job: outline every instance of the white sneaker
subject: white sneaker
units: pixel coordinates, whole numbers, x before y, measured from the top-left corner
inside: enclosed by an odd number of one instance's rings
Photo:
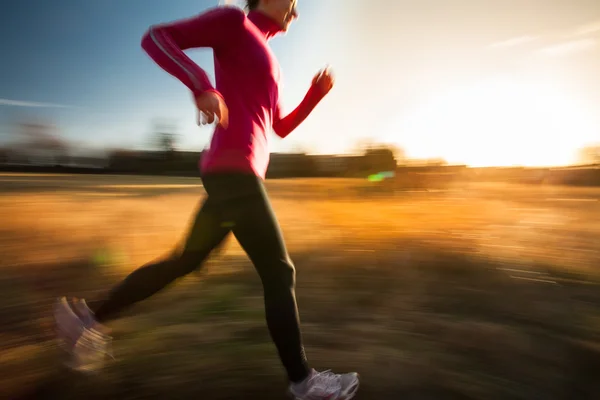
[[[357,373],[335,374],[329,371],[318,372],[313,369],[305,381],[295,384],[291,384],[289,390],[296,400],[351,400],[355,395],[359,386],[359,376]]]
[[[95,321],[93,314],[86,304],[84,300],[74,301],[75,310],[69,303],[65,297],[57,299],[54,310],[57,331],[59,338],[59,342],[68,355],[65,365],[69,368],[80,372],[89,373],[97,372],[104,365],[107,356],[112,357],[111,350],[111,344],[112,338],[105,333],[101,325]]]

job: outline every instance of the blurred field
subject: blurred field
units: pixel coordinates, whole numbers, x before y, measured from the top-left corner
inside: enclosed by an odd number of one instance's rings
[[[598,270],[600,259],[600,189],[465,183],[442,191],[406,191],[360,180],[269,180],[268,186],[298,272],[298,297],[307,352],[312,365],[319,369],[358,370],[363,382],[357,399],[600,399],[600,298]],[[97,377],[78,377],[61,370],[52,332],[51,305],[56,296],[64,294],[96,299],[136,266],[168,253],[183,236],[191,214],[205,193],[198,179],[180,178],[0,174],[0,327],[0,399],[285,399],[286,381],[265,325],[260,281],[234,240],[202,270],[133,309],[113,325],[117,360]]]

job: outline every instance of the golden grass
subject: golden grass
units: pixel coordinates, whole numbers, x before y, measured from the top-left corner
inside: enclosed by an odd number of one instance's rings
[[[357,369],[364,379],[359,399],[391,398],[430,399],[545,399],[598,398],[596,379],[585,372],[600,365],[597,339],[600,332],[600,300],[595,269],[600,259],[597,243],[600,236],[598,192],[592,190],[491,185],[470,185],[440,192],[384,192],[360,180],[281,180],[267,183],[298,272],[298,297],[308,355],[315,368]],[[238,245],[231,239],[222,255],[211,260],[204,269],[140,305],[112,325],[118,359],[96,378],[76,378],[58,369],[58,353],[54,346],[49,306],[55,296],[65,294],[96,298],[136,266],[167,253],[182,237],[192,213],[203,195],[201,188],[180,189],[198,181],[156,177],[158,187],[136,189],[136,183],[149,185],[153,178],[111,177],[64,177],[52,176],[54,189],[32,189],[26,177],[0,197],[0,246],[2,253],[0,324],[3,328],[0,351],[0,398],[54,398],[69,399],[262,398],[284,398],[285,379],[264,323],[260,282]]]

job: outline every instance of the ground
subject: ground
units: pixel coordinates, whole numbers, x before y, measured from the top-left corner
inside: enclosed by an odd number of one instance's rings
[[[268,186],[297,270],[297,293],[307,354],[314,368],[360,372],[363,382],[357,399],[600,399],[600,388],[596,375],[600,365],[600,292],[597,266],[600,260],[600,189],[457,183],[438,191],[391,191],[382,184],[356,180],[269,180]],[[264,322],[261,286],[252,266],[233,240],[201,270],[134,308],[113,324],[115,359],[99,376],[82,378],[61,370],[52,330],[51,305],[57,295],[80,296],[95,300],[133,268],[165,254],[176,246],[204,192],[199,179],[113,176],[5,174],[0,176],[0,297],[0,399],[285,399],[286,381]]]

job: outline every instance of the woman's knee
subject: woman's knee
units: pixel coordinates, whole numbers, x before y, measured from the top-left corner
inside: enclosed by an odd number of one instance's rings
[[[263,285],[266,290],[287,290],[294,289],[296,282],[296,271],[293,262],[288,258],[270,262],[262,267],[263,272],[261,274]]]

